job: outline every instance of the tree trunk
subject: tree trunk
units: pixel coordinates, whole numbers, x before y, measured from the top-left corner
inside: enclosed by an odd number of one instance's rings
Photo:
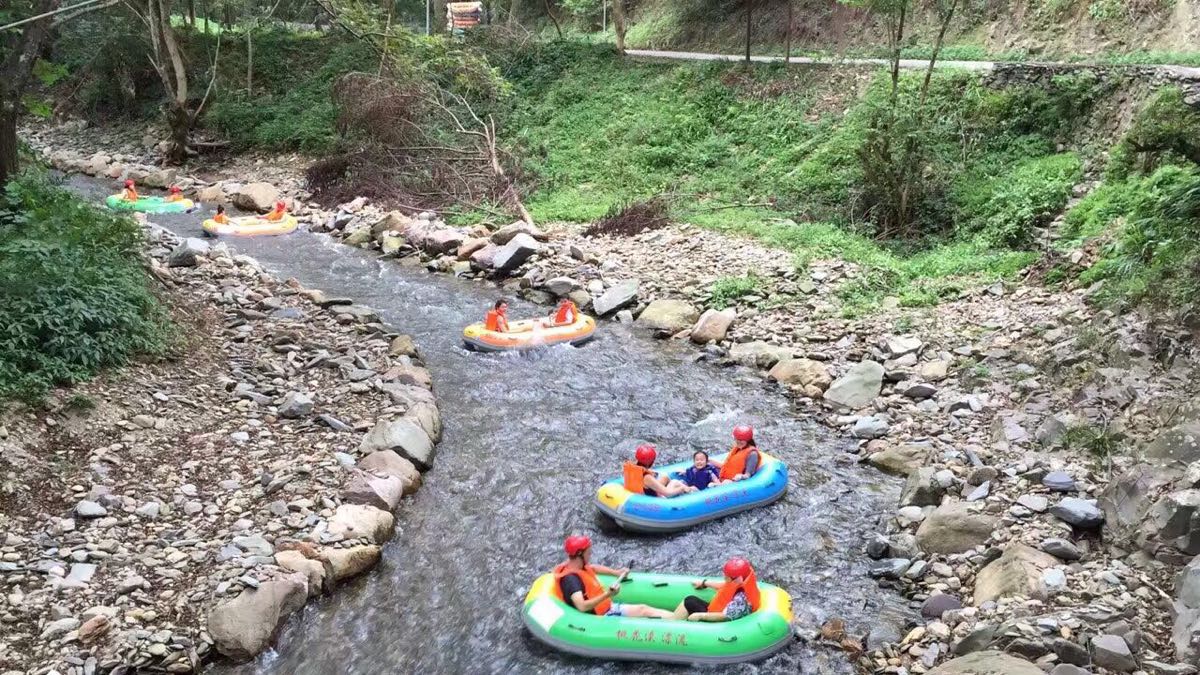
[[[252,29],[248,26],[246,30],[247,52],[246,90],[248,95],[252,95],[253,85],[253,60],[254,58],[252,36]]]
[[[171,146],[168,152],[168,160],[172,163],[182,163],[186,158],[188,136],[194,119],[187,108],[189,92],[186,69],[181,52],[169,22],[170,12],[170,0],[147,0],[147,16],[154,52],[152,61],[168,95],[166,117],[171,133]]]
[[[38,54],[53,22],[52,16],[26,24],[21,34],[0,64],[0,187],[16,176],[19,166],[17,128],[17,119],[22,109],[22,99]],[[33,16],[58,10],[61,0],[41,0],[32,11]]]
[[[626,25],[624,0],[612,0],[612,11],[614,28],[615,32],[617,49],[620,54],[624,54],[626,48],[625,43]]]
[[[558,37],[561,41],[563,38],[563,34],[560,23],[554,14],[551,6],[549,0],[543,0],[545,9],[547,14],[555,26]]]
[[[790,63],[793,25],[793,0],[788,0],[787,11],[787,25],[785,43],[785,63]]]
[[[506,23],[510,26],[516,25],[517,17],[521,4],[521,0],[511,0],[508,11],[508,15]]]
[[[447,17],[447,0],[433,0],[433,11],[431,31],[432,34],[438,34],[448,32],[446,27]]]
[[[752,26],[752,7],[750,1],[747,0],[745,12],[746,16],[745,58],[745,60],[748,64],[751,60],[751,48]]]
[[[195,0],[188,0],[188,13],[189,25],[193,28],[195,27],[196,15]]]

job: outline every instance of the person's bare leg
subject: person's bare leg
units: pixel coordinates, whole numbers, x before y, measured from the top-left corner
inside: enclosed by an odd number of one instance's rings
[[[660,609],[646,605],[638,604],[625,604],[623,612],[624,616],[644,618],[671,619],[675,619],[675,613],[667,610]]]

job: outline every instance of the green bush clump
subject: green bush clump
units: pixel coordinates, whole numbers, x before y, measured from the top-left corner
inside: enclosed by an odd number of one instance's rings
[[[754,293],[757,289],[760,282],[759,278],[753,274],[736,277],[732,276],[719,278],[713,285],[710,292],[710,305],[716,309],[723,309],[729,306],[734,300]]]
[[[1115,180],[1138,172],[1149,173],[1159,166],[1180,162],[1200,163],[1200,113],[1184,102],[1182,89],[1172,86],[1161,89],[1139,112],[1129,130],[1112,152],[1107,176]]]
[[[0,399],[17,398],[33,402],[44,396],[52,386],[80,382],[106,367],[124,364],[138,354],[162,352],[166,345],[169,325],[166,312],[148,284],[149,279],[140,260],[141,230],[135,222],[82,203],[66,191],[33,177],[11,181],[0,198],[0,322],[6,327],[0,340]]]
[[[990,187],[990,195],[970,216],[970,227],[988,242],[996,246],[1019,248],[1029,245],[1033,228],[1046,225],[1065,206],[1072,188],[1082,175],[1082,163],[1072,152],[1027,160],[1018,164],[997,178]]]
[[[1127,180],[1122,189],[1126,194],[1118,198],[1108,195],[1092,196],[1097,205],[1089,210],[1092,218],[1118,213],[1120,206],[1128,205],[1123,225],[1109,244],[1104,247],[1100,260],[1079,277],[1085,284],[1104,280],[1101,299],[1113,302],[1144,302],[1165,307],[1194,307],[1200,297],[1200,170],[1195,167],[1164,166],[1145,178]]]

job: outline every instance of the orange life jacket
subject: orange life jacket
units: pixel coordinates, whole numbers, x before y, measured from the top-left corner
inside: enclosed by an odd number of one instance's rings
[[[717,592],[714,598],[708,605],[708,612],[722,612],[739,590],[744,591],[752,611],[757,611],[760,606],[761,597],[757,584],[755,573],[752,569],[747,578],[741,584],[728,580]]]
[[[554,318],[554,323],[562,325],[573,323],[578,318],[578,309],[572,301],[559,306]]]
[[[169,202],[183,201],[183,195],[176,193],[170,193],[165,199],[164,201]]]
[[[508,329],[507,318],[497,310],[493,309],[487,312],[485,320],[485,329],[498,332],[506,332]]]
[[[137,201],[139,198],[139,196],[135,189],[127,187],[122,190],[122,199],[126,201]]]
[[[604,594],[606,589],[600,582],[592,566],[587,565],[581,570],[570,569],[567,563],[562,563],[553,569],[555,580],[553,591],[555,595],[569,605],[573,606],[569,598],[563,598],[560,581],[566,576],[573,574],[577,575],[583,583],[585,600],[591,599]],[[612,605],[611,599],[606,599],[594,607],[593,612],[598,615],[604,616]]]
[[[719,476],[721,480],[731,480],[737,475],[745,472],[747,461],[752,453],[758,456],[758,449],[754,446],[747,446],[741,449],[736,447],[732,448],[730,453],[721,468]],[[759,456],[759,463],[761,466],[761,456]]]
[[[282,220],[285,213],[286,213],[286,209],[276,208],[269,213],[264,217],[265,220],[274,222]]]
[[[623,479],[625,489],[634,494],[652,494],[647,492],[645,486],[645,477],[648,475],[654,475],[653,471],[634,462],[625,462],[623,466]]]
[[[218,213],[214,215],[213,220],[220,224],[228,224],[229,220],[228,216],[224,213]]]

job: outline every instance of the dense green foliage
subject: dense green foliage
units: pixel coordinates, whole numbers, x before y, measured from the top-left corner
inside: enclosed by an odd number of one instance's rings
[[[133,220],[83,204],[66,191],[31,177],[10,182],[0,200],[0,321],[5,327],[0,342],[0,399],[15,397],[36,401],[55,385],[79,382],[105,367],[123,364],[138,354],[162,351],[167,333],[167,316],[148,284],[149,279],[140,261],[141,230]]]

